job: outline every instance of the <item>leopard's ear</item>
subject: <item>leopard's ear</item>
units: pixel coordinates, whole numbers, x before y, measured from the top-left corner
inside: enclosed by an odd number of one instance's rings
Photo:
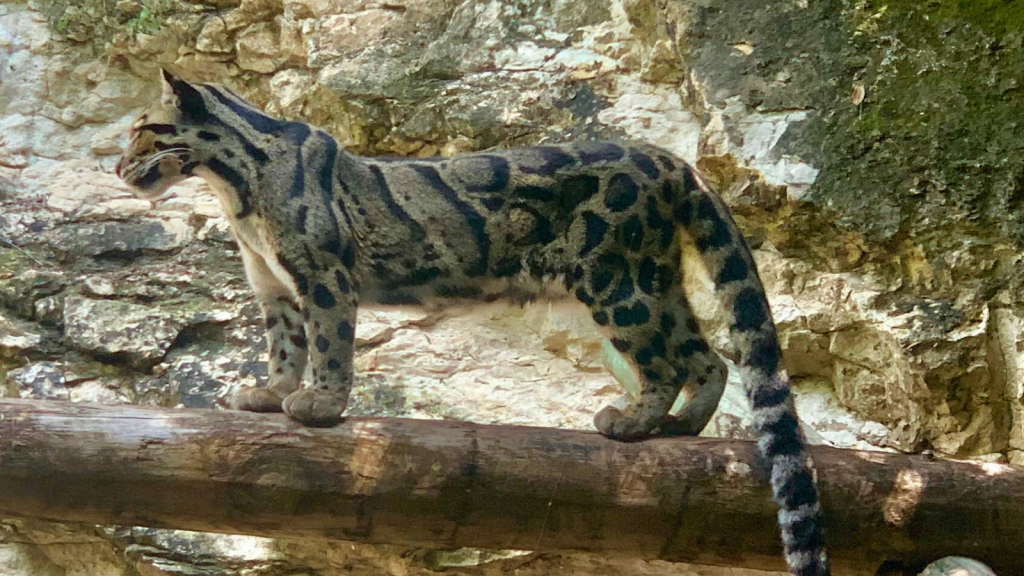
[[[202,95],[196,87],[167,70],[161,68],[161,82],[162,90],[161,101],[164,105],[174,107],[185,117],[198,118],[205,116],[207,111]]]
[[[164,105],[177,107],[177,97],[174,92],[174,83],[181,81],[172,73],[162,67],[160,71],[161,86],[162,90],[161,101]]]

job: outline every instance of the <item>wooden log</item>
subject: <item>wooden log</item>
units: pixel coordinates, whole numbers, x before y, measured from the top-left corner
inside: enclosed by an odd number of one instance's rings
[[[692,563],[779,570],[783,568],[773,505],[763,480],[756,475],[753,443],[700,438],[664,439],[619,444],[594,433],[526,427],[488,426],[463,422],[352,418],[333,430],[302,428],[281,416],[228,411],[176,410],[0,399],[0,515],[107,524],[135,525],[280,537],[324,538],[441,548],[468,547],[562,551],[579,550]],[[955,554],[977,557],[1001,574],[1024,574],[1024,556],[1017,551],[1024,538],[1024,471],[1001,465],[964,463],[893,454],[816,447],[812,449],[822,487],[829,550],[837,575],[875,574],[879,566],[921,566],[943,556]]]

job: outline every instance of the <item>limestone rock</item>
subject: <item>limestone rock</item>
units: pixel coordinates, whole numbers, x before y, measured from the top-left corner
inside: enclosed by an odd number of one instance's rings
[[[52,233],[50,241],[54,249],[68,258],[75,258],[83,256],[96,256],[112,253],[131,253],[150,250],[161,251],[173,250],[181,247],[192,238],[192,230],[184,221],[148,219],[134,222],[107,222],[75,224],[58,228]]]
[[[133,363],[143,365],[156,363],[164,355],[185,324],[184,320],[155,307],[114,300],[98,300],[80,297],[70,297],[66,300],[64,312],[64,336],[70,346],[81,351],[102,355],[125,356]]]
[[[32,349],[39,345],[42,336],[19,327],[6,318],[0,315],[0,355],[7,354],[15,354]]]

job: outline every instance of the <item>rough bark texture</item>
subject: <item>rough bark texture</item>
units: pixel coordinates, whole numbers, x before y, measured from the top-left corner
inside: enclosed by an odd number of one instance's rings
[[[773,506],[754,471],[754,449],[750,442],[706,439],[674,439],[622,444],[588,432],[399,419],[350,419],[336,429],[304,429],[278,415],[0,400],[0,514],[69,521],[126,524],[280,537],[333,539],[442,548],[475,547],[552,551],[583,550],[663,560],[774,570],[782,566]],[[921,567],[942,556],[964,550],[1008,575],[1024,572],[1024,559],[1016,552],[1024,533],[1024,471],[994,464],[981,465],[875,452],[847,451],[819,447],[812,450],[821,478],[831,555],[838,574],[874,574],[883,564]]]

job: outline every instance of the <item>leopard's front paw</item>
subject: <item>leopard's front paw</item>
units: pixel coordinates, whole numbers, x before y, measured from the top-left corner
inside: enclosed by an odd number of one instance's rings
[[[594,424],[601,434],[609,438],[622,441],[636,441],[646,439],[652,435],[653,426],[649,422],[645,422],[625,412],[614,406],[607,406],[596,414],[594,418]]]
[[[343,413],[347,404],[347,396],[335,393],[310,389],[302,389],[289,394],[284,400],[282,404],[284,410],[290,418],[306,426],[325,427],[334,426],[341,422]]]
[[[232,409],[256,412],[280,412],[283,410],[282,405],[282,397],[267,388],[248,386],[237,388],[228,402]]]

